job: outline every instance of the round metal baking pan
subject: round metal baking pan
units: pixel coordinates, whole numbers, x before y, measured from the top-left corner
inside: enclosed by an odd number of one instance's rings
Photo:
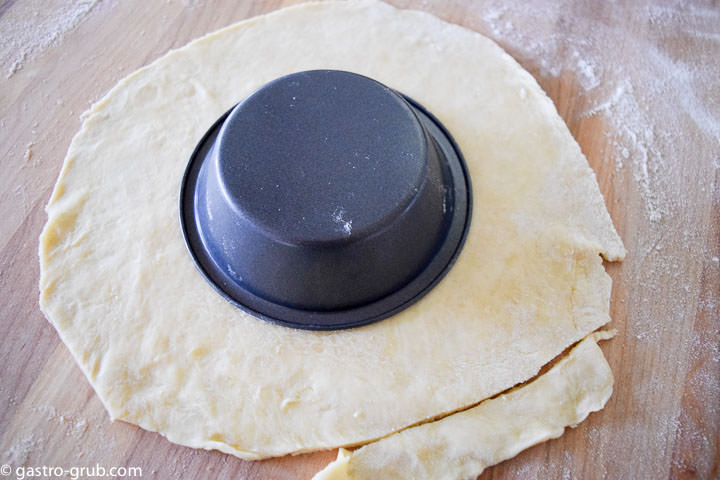
[[[470,180],[461,152],[444,126],[420,104],[372,79],[354,73],[332,70],[315,70],[292,74],[271,81],[220,117],[199,142],[190,159],[180,189],[180,222],[188,250],[205,279],[230,302],[255,316],[290,327],[317,330],[344,329],[368,324],[391,316],[421,299],[447,272],[461,251],[470,221],[472,204]]]

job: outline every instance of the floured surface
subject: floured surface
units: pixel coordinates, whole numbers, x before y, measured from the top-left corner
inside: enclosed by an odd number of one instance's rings
[[[0,73],[8,78],[23,68],[24,64],[51,47],[60,43],[64,35],[78,26],[97,5],[99,0],[82,0],[74,2],[67,2],[60,0],[40,0],[35,0],[30,6],[32,14],[29,19],[26,14],[10,10],[8,17],[0,23],[0,36],[5,40],[0,48]]]
[[[471,408],[436,421],[413,427],[351,452],[341,449],[337,458],[312,480],[351,480],[393,479],[434,480],[474,479],[488,467],[514,456],[530,446],[560,436],[567,427],[575,427],[591,413],[602,409],[612,393],[613,375],[596,341],[610,337],[613,333],[599,332],[589,336],[577,345],[548,371],[532,381]]]
[[[525,67],[549,94],[595,172],[614,222],[630,253],[623,262],[605,265],[613,281],[610,325],[620,331],[613,341],[600,343],[615,376],[615,390],[605,408],[559,438],[528,449],[512,459],[485,470],[481,479],[574,478],[667,478],[688,475],[713,479],[720,420],[719,322],[720,259],[717,168],[713,162],[720,157],[720,145],[683,111],[684,91],[700,99],[710,118],[720,119],[718,86],[720,43],[711,36],[720,24],[720,11],[705,0],[684,3],[668,0],[613,2],[542,0],[530,3],[517,0],[392,0],[393,5],[429,11],[444,19],[478,31],[495,40]],[[53,47],[25,62],[25,67],[6,80],[6,68],[0,69],[0,136],[5,168],[0,180],[0,305],[0,354],[4,367],[0,376],[0,465],[141,465],[145,474],[168,479],[199,478],[308,479],[336,456],[333,450],[250,463],[222,453],[178,446],[159,435],[121,421],[110,422],[100,400],[37,305],[37,238],[47,218],[44,210],[69,144],[82,122],[79,114],[104,95],[122,77],[196,37],[252,15],[277,9],[296,0],[259,2],[217,0],[209,10],[195,0],[155,2],[101,2]],[[641,150],[631,141],[617,138],[620,132],[638,132],[655,131],[654,148],[665,163],[649,162],[650,188],[672,205],[672,214],[651,223],[639,181]],[[50,420],[37,406],[50,406],[60,413],[89,423],[83,435],[74,434],[69,424]],[[587,112],[608,102],[623,80],[629,80],[634,90],[619,97],[626,104],[588,116]],[[574,50],[597,71],[598,86],[586,91],[578,79],[581,73]],[[0,22],[24,11],[33,0],[19,0],[7,5]],[[34,15],[26,10],[29,29]],[[32,155],[24,159],[30,143]]]
[[[433,416],[467,406],[529,378],[560,351],[607,322],[610,285],[599,254],[615,261],[625,253],[599,193],[595,177],[553,106],[530,75],[486,38],[421,13],[397,11],[383,4],[366,3],[312,5],[284,11],[215,33],[163,58],[125,80],[93,107],[71,148],[48,209],[49,220],[41,239],[41,304],[113,416],[159,432],[178,444],[219,449],[248,459],[365,442]],[[205,283],[186,254],[177,223],[177,191],[186,161],[197,139],[222,112],[267,81],[284,74],[314,68],[346,69],[370,76],[420,101],[450,129],[466,157],[474,188],[475,211],[467,243],[454,269],[424,300],[394,318],[355,330],[326,333],[294,331],[256,320],[230,306]]]

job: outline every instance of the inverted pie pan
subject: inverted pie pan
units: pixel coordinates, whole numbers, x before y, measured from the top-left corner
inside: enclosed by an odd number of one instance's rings
[[[391,316],[419,300],[444,276],[459,254],[470,222],[472,206],[470,180],[461,152],[443,125],[420,104],[370,78],[338,70],[315,70],[291,74],[269,82],[218,119],[199,142],[188,163],[180,190],[180,223],[188,250],[203,277],[229,302],[257,317],[289,327],[316,330],[344,329],[368,324]]]

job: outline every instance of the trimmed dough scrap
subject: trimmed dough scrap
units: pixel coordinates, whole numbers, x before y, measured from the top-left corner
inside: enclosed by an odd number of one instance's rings
[[[314,480],[412,479],[417,480],[476,479],[487,467],[513,457],[526,448],[561,435],[567,426],[575,426],[593,412],[602,409],[612,393],[613,374],[596,341],[612,337],[612,332],[597,332],[586,337],[546,373],[529,383],[462,412],[456,413],[437,421],[410,428],[351,452],[341,448],[337,459],[315,475]]]
[[[70,146],[47,209],[48,219],[40,238],[40,305],[112,416],[162,434],[173,442],[254,459],[365,443],[437,416],[467,407],[530,378],[559,353],[609,321],[610,279],[605,272],[600,255],[613,262],[626,253],[608,214],[594,174],[553,105],[534,79],[490,39],[422,12],[400,10],[376,1],[303,4],[235,24],[192,42],[126,77],[90,109]],[[186,251],[178,223],[177,196],[186,161],[206,129],[227,109],[271,79],[310,68],[348,70],[374,78],[422,103],[446,125],[464,153],[473,184],[474,212],[465,247],[450,273],[423,300],[388,320],[352,330],[328,332],[297,331],[256,319],[229,304],[203,280]]]

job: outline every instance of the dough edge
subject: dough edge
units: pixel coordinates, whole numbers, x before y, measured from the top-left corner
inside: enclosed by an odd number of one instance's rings
[[[63,223],[63,210],[70,205],[82,202],[84,192],[73,192],[73,195],[65,196],[63,180],[74,162],[72,143],[47,208],[49,218],[40,240],[40,249],[41,265],[46,265],[48,249],[53,248],[53,235],[50,229],[58,223]],[[147,66],[140,69],[122,80],[101,99],[92,106],[81,129],[75,137],[79,136],[93,127],[94,115],[100,113],[105,105],[115,92],[160,62],[168,61],[184,46],[179,49],[174,50]],[[205,448],[213,448],[245,458],[253,459],[262,457],[267,454],[241,449],[224,443],[207,440],[193,444],[187,439],[179,438],[168,434],[168,438],[182,444]],[[208,34],[187,45],[197,44],[250,24],[263,21],[271,15],[279,14],[283,9],[262,16],[249,19]],[[604,256],[610,260],[622,258],[624,251],[618,237],[609,234],[603,248],[593,242],[590,248],[600,248]],[[46,308],[45,298],[53,293],[54,283],[45,278],[46,268],[41,268],[41,308],[47,317],[55,324],[52,313]],[[94,387],[94,375],[87,365],[87,359],[83,358],[71,347],[71,352]],[[105,402],[104,394],[98,390],[98,395],[113,418],[122,418],[124,414]],[[308,4],[302,4],[288,9],[314,8],[325,4],[323,2]],[[57,328],[63,342],[70,346],[74,343],[72,339],[66,336],[62,328]],[[130,420],[149,430],[154,430],[153,425],[131,418]],[[326,445],[316,445],[296,452],[328,447]],[[609,218],[603,204],[602,209]]]
[[[615,331],[601,331],[591,334],[579,343],[547,372],[528,383],[485,401],[474,407],[438,420],[401,431],[351,452],[343,448],[339,449],[337,458],[314,476],[312,480],[359,480],[379,478],[396,479],[473,479],[478,477],[486,468],[511,458],[527,448],[562,435],[566,427],[575,427],[591,413],[602,409],[612,394],[614,376],[597,342],[614,336]]]

